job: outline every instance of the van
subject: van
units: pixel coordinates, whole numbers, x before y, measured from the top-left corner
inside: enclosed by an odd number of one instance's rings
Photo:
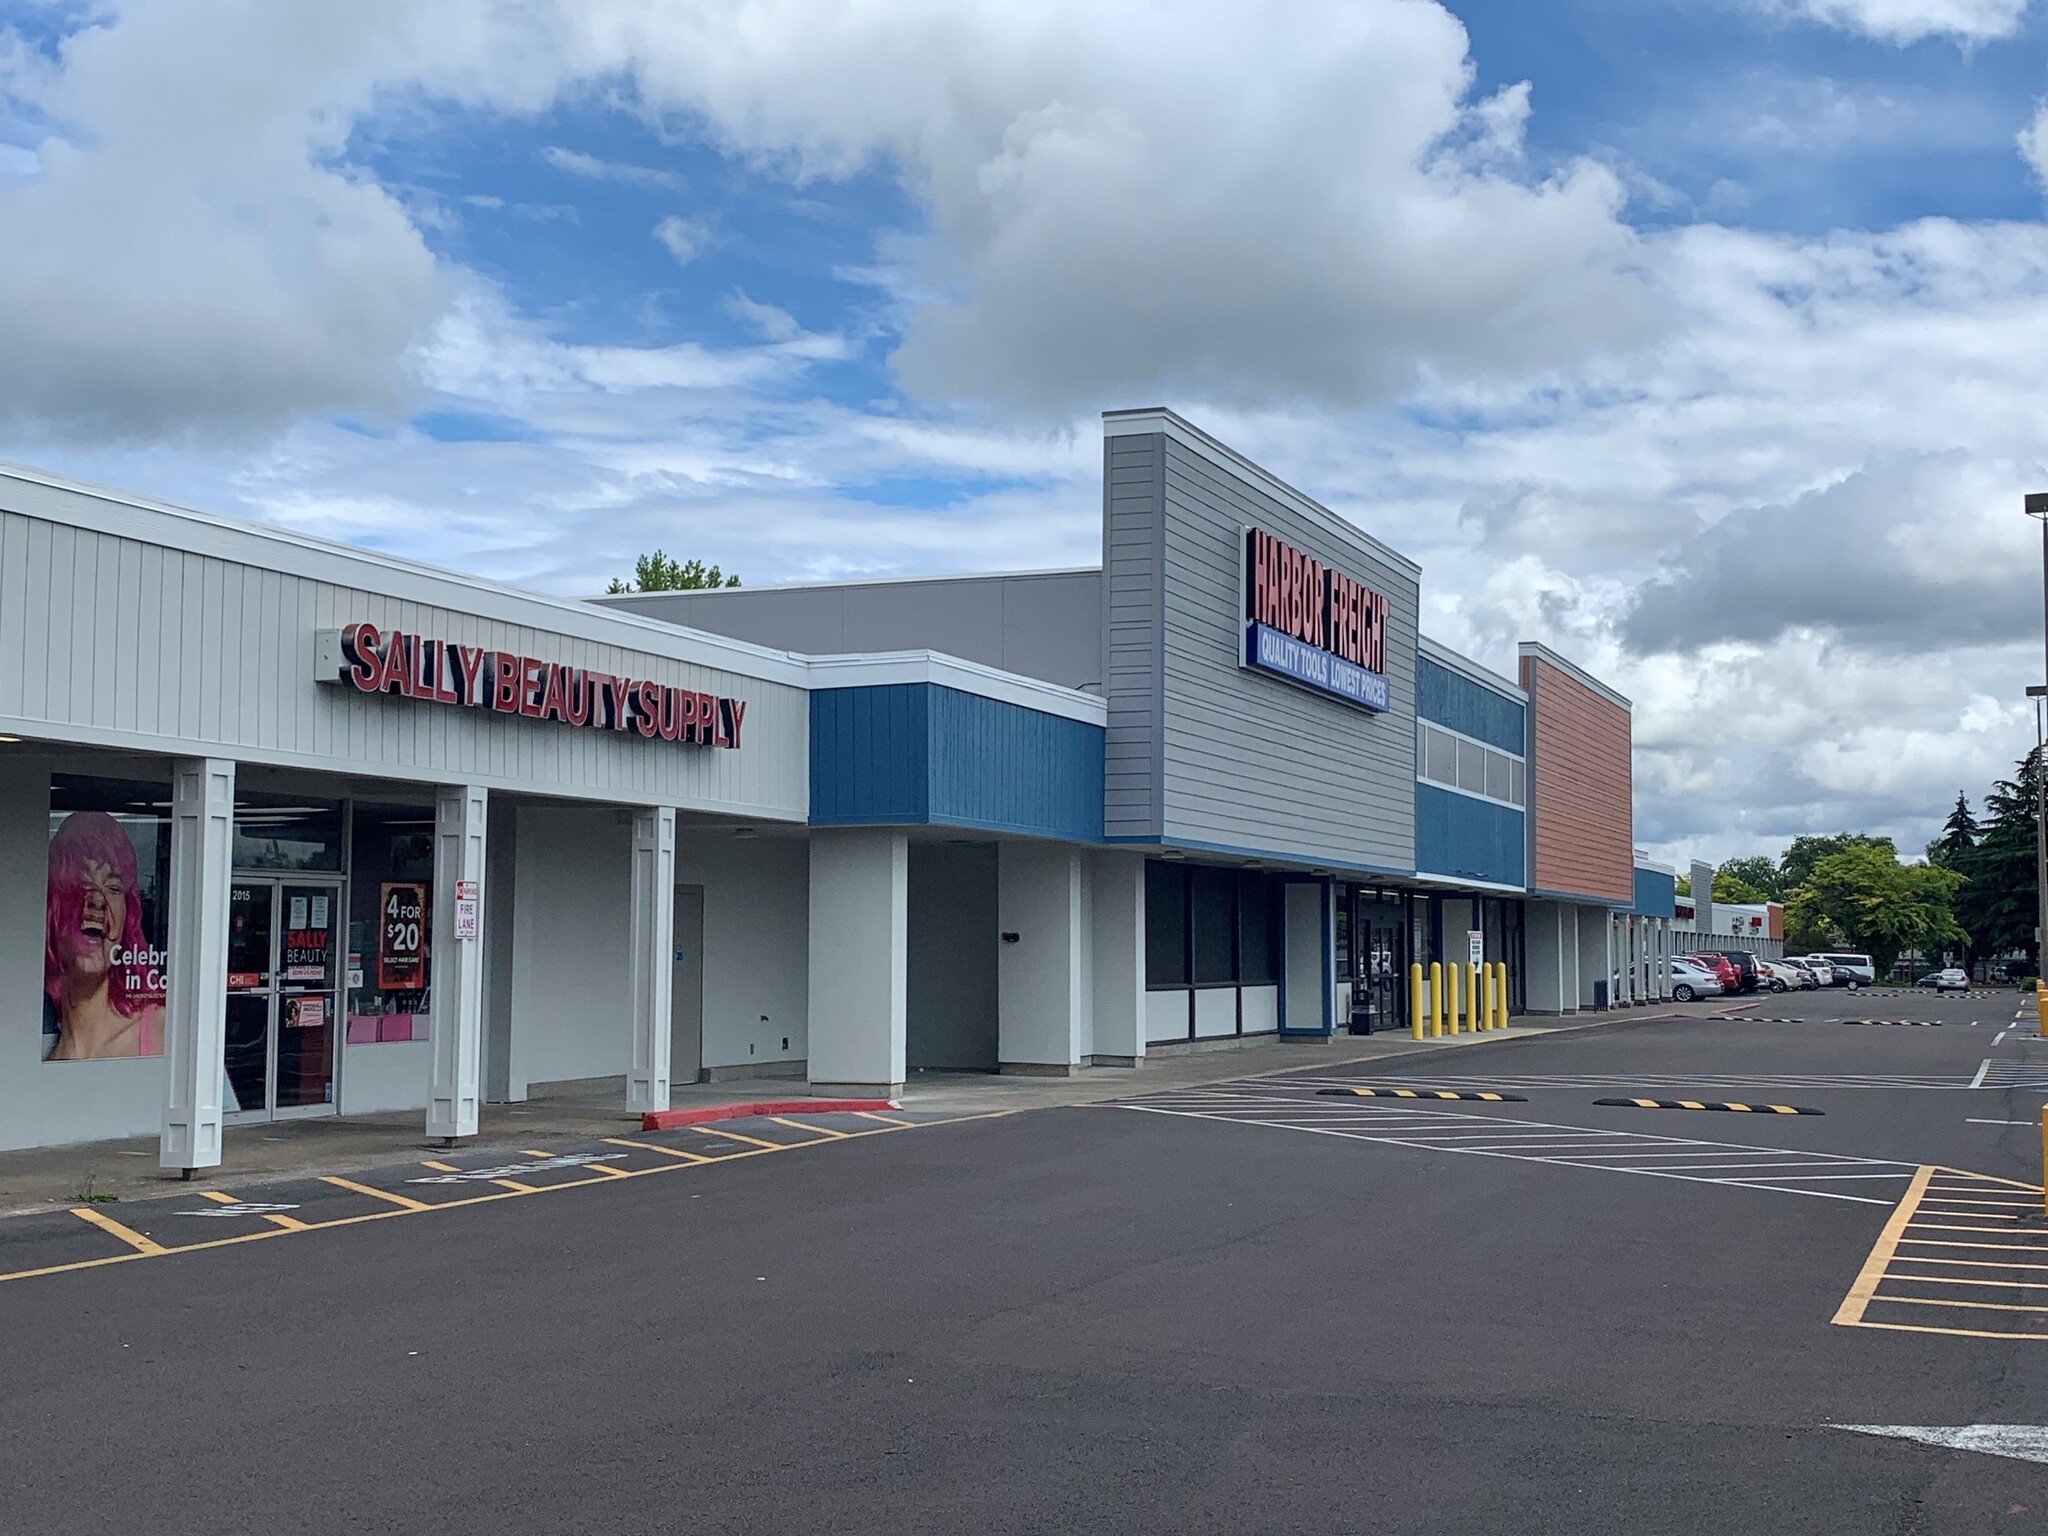
[[[1816,957],[1826,961],[1834,968],[1837,984],[1858,985],[1873,985],[1876,980],[1875,968],[1870,956],[1866,954],[1842,953],[1821,953]]]

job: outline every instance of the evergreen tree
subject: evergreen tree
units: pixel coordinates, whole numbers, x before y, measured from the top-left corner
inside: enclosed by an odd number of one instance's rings
[[[1926,847],[1929,862],[1952,869],[1963,869],[1979,841],[1981,829],[1969,806],[1966,795],[1959,792],[1957,802],[1944,825],[1942,835]]]
[[[1989,818],[1973,847],[1953,866],[1968,879],[1956,897],[1956,914],[1978,955],[2020,951],[2034,957],[2034,969],[2039,973],[2039,957],[2035,939],[2038,911],[2036,806],[2043,775],[2042,755],[2038,747],[2019,763],[2016,779],[1999,781],[1984,801]]]

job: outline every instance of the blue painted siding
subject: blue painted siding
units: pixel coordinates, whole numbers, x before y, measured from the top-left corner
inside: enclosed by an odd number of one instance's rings
[[[811,696],[811,823],[825,826],[931,824],[1094,842],[1103,840],[1104,728],[948,688],[920,683],[814,691]]]
[[[1526,753],[1523,703],[1490,690],[1420,655],[1417,662],[1416,708],[1418,716],[1518,756]]]
[[[1416,786],[1416,861],[1418,871],[1520,887],[1524,882],[1524,814],[1518,809],[1472,798],[1436,785],[1418,782]]]
[[[1675,876],[1637,866],[1634,870],[1634,902],[1631,910],[1634,914],[1670,919],[1675,913]]]

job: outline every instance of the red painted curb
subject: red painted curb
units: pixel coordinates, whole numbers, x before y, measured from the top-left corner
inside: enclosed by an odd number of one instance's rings
[[[642,1131],[664,1130],[727,1119],[784,1114],[834,1112],[866,1112],[892,1110],[899,1107],[888,1099],[839,1099],[811,1098],[804,1099],[748,1102],[699,1108],[647,1112],[642,1119]]]

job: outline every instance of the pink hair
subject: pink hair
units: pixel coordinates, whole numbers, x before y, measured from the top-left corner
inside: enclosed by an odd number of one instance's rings
[[[148,948],[142,925],[138,865],[133,846],[117,820],[102,811],[78,811],[68,816],[50,842],[46,906],[45,995],[59,1003],[65,967],[57,936],[75,932],[84,906],[85,864],[90,860],[107,864],[123,882],[126,893],[124,926],[117,942],[126,952],[139,952]],[[123,964],[109,967],[108,1000],[115,1012],[129,1018],[157,1001],[138,985],[140,979],[132,966]]]

